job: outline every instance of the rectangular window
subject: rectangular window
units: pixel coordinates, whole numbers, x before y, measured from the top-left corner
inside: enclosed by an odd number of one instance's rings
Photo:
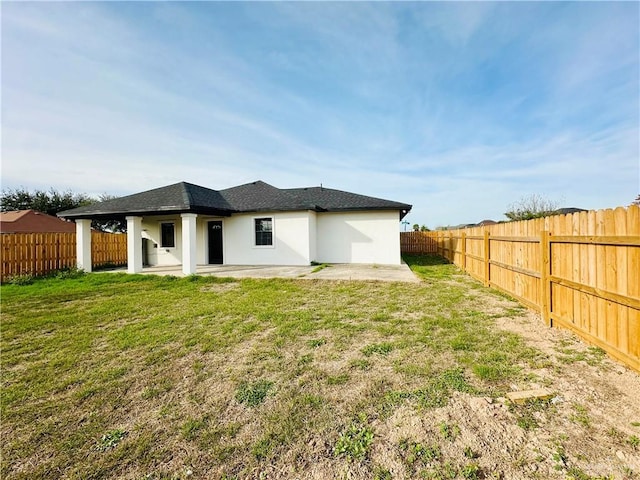
[[[174,223],[161,223],[161,247],[171,248],[175,247],[175,227]]]
[[[269,217],[264,218],[258,218],[254,219],[255,231],[255,246],[273,246],[273,219]]]

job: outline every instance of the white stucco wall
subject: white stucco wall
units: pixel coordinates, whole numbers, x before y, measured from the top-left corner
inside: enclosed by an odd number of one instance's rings
[[[310,256],[310,241],[309,237],[311,217],[314,212],[302,211],[300,212],[266,212],[236,215],[225,219],[223,226],[224,252],[224,263],[238,265],[308,265],[312,260]],[[269,217],[273,218],[273,246],[255,246],[254,218]]]
[[[309,257],[310,261],[317,261],[317,216],[316,212],[310,211],[309,214],[308,232],[309,238]]]
[[[208,239],[207,222],[216,220],[223,221],[223,264],[240,265],[307,265],[313,261],[330,263],[400,264],[399,219],[397,211],[318,213],[311,211],[296,212],[273,212],[242,214],[225,217],[198,216],[196,220],[196,262],[200,265],[208,263]],[[172,216],[144,217],[142,223],[142,236],[152,241],[149,251],[149,264],[154,265],[182,265],[182,223],[180,215]],[[254,218],[273,217],[273,246],[255,246]],[[160,225],[164,222],[173,222],[175,226],[175,247],[161,247],[161,234]]]
[[[400,264],[399,216],[398,211],[378,211],[374,212],[359,212],[321,213],[317,214],[317,232],[316,261],[326,263],[356,263],[379,264]]]
[[[182,265],[182,233],[181,218],[178,214],[177,216],[163,216],[143,217],[142,224],[142,236],[149,239],[153,242],[149,251],[149,264],[162,266],[167,265]],[[170,222],[174,223],[175,233],[175,247],[161,247],[161,229],[160,224],[165,222]],[[152,247],[155,244],[157,248]]]
[[[142,224],[142,236],[151,240],[158,247],[154,249],[152,244],[151,246],[149,260],[150,265],[178,265],[182,264],[182,218],[177,214],[176,216],[162,216],[144,217]],[[208,263],[208,239],[207,222],[214,221],[223,221],[223,236],[226,223],[229,219],[226,217],[215,217],[199,215],[196,219],[196,263],[200,265]],[[175,248],[160,247],[161,239],[160,223],[173,222],[175,226]]]

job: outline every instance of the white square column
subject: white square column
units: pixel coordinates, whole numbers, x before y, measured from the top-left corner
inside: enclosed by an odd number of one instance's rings
[[[196,257],[197,253],[196,240],[196,224],[197,214],[184,213],[181,214],[182,220],[182,270],[185,275],[194,274],[196,273]]]
[[[77,268],[88,272],[92,272],[91,237],[91,219],[78,219],[76,222],[76,258]]]
[[[137,273],[141,272],[143,267],[142,250],[142,217],[134,216],[126,216],[127,226],[127,269],[128,273]]]

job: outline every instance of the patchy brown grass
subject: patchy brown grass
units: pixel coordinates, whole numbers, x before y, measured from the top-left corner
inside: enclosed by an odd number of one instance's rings
[[[2,478],[121,478],[134,479],[239,478],[592,478],[612,474],[617,478],[632,478],[639,469],[637,438],[640,432],[640,410],[631,393],[640,386],[637,377],[566,336],[546,338],[548,331],[534,325],[539,320],[510,300],[493,294],[449,266],[431,257],[410,260],[424,280],[421,284],[302,280],[223,280],[212,278],[160,278],[96,273],[75,279],[36,281],[32,286],[2,286]],[[513,408],[501,399],[507,391],[544,386],[558,392],[553,403]],[[598,438],[587,446],[583,438]]]

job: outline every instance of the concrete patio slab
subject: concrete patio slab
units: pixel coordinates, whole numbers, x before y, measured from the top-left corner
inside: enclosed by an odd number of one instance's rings
[[[343,264],[330,264],[324,268],[316,272],[305,276],[305,278],[312,278],[332,280],[368,280],[398,282],[421,282],[418,278],[405,263],[398,265]]]
[[[249,266],[233,265],[197,265],[197,275],[208,275],[220,277],[245,278],[287,278],[337,280],[361,280],[399,282],[411,282],[416,283],[420,281],[405,263],[401,265],[338,264],[330,264],[320,269],[315,266],[265,266],[253,265]],[[181,265],[175,266],[163,266],[145,267],[141,273],[145,274],[183,276]]]

